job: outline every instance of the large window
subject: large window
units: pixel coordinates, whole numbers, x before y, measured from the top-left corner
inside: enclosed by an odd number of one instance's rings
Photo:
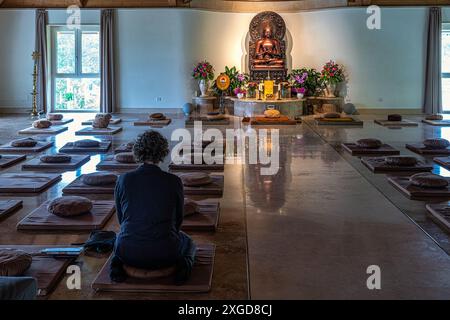
[[[442,43],[442,96],[443,110],[446,112],[450,112],[450,24],[443,24]]]
[[[79,29],[69,29],[65,27],[55,27],[51,27],[51,93],[52,109],[56,111],[98,111],[100,107],[100,69],[99,30],[98,26],[83,26]]]

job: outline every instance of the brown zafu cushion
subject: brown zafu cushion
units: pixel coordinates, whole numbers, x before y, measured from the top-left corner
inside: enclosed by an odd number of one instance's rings
[[[124,153],[119,153],[114,156],[116,157],[114,157],[117,162],[124,163],[136,163],[136,161],[132,152],[122,152]]]
[[[81,139],[83,140],[76,141],[74,142],[74,146],[77,147],[82,147],[80,148],[89,147],[98,147],[100,146],[100,142],[95,140],[87,139]]]
[[[441,138],[436,138],[432,139],[428,139],[424,140],[423,144],[424,144],[426,148],[431,149],[437,149],[435,150],[445,149],[450,146],[450,142],[448,140]]]
[[[279,118],[281,115],[280,111],[275,109],[269,109],[264,111],[264,116],[268,118]]]
[[[150,114],[149,118],[151,119],[158,120],[164,120],[166,118],[163,113],[154,113]]]
[[[332,112],[328,113],[325,113],[323,116],[323,118],[330,119],[341,118],[341,114],[336,112]]]
[[[437,114],[432,114],[434,115],[430,115],[426,116],[426,120],[443,120],[443,115]]]
[[[185,173],[180,175],[180,177],[183,183],[183,185],[193,187],[197,187],[207,185],[212,183],[212,180],[208,173],[200,172],[193,172],[191,173]]]
[[[373,139],[369,138],[370,139],[361,139],[357,141],[357,143],[358,147],[362,148],[371,149],[377,149],[381,147],[382,146],[382,142],[381,141],[377,139]]]
[[[95,128],[108,128],[112,115],[108,113],[99,113],[97,114],[96,114],[95,118],[92,124],[92,127]]]
[[[198,213],[198,203],[188,198],[184,198],[184,215],[185,217],[193,215],[197,213]]]
[[[94,172],[96,173],[87,174],[82,177],[82,179],[83,183],[88,185],[95,186],[99,186],[106,185],[115,184],[117,180],[117,175],[113,173],[109,172]]]
[[[32,256],[24,251],[15,249],[10,249],[0,249],[0,276],[9,277],[16,276],[20,276],[24,274],[27,269],[31,266],[32,260]]]
[[[430,173],[419,173],[410,177],[410,180],[413,185],[416,186],[423,188],[434,188],[439,189],[446,188],[448,185],[448,181],[442,177],[441,176]]]
[[[41,129],[48,128],[52,126],[52,122],[51,122],[47,120],[37,120],[33,122],[33,127],[36,128]]]
[[[385,163],[389,165],[396,166],[412,166],[416,165],[418,161],[417,158],[410,156],[389,156],[385,157]]]
[[[125,272],[129,277],[138,279],[147,280],[153,279],[164,278],[168,277],[174,274],[176,269],[175,270],[175,266],[167,268],[155,270],[141,269],[140,269],[126,265],[123,265],[124,270]]]
[[[398,114],[392,114],[388,115],[388,121],[402,121],[402,116]]]
[[[37,145],[37,141],[31,138],[23,138],[25,139],[20,139],[12,141],[11,144],[12,147],[33,147]]]
[[[43,155],[40,157],[40,161],[44,163],[67,163],[71,162],[72,157],[70,155],[62,154],[57,154],[53,155]]]
[[[59,121],[63,119],[64,115],[59,113],[48,113],[47,116],[47,120],[52,121]]]
[[[60,197],[53,200],[48,204],[47,208],[49,212],[55,215],[62,217],[70,217],[82,215],[90,212],[93,206],[92,201],[84,197],[76,196],[63,196],[65,197]]]

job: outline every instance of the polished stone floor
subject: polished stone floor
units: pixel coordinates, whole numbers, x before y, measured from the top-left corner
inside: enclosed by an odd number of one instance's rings
[[[93,292],[89,286],[106,260],[106,256],[81,256],[78,261],[82,269],[82,290],[67,290],[64,278],[50,299],[319,299],[450,299],[450,238],[426,213],[425,202],[408,200],[390,185],[383,174],[373,174],[361,164],[358,158],[349,156],[340,147],[340,142],[350,142],[367,137],[378,138],[400,149],[403,154],[412,154],[404,148],[405,143],[422,141],[425,137],[439,137],[450,138],[450,128],[439,128],[420,124],[414,128],[390,129],[373,124],[374,116],[361,116],[365,123],[363,128],[318,127],[308,118],[302,125],[278,127],[280,136],[280,170],[274,176],[260,176],[261,165],[248,164],[244,161],[225,165],[225,194],[220,200],[222,208],[219,227],[216,233],[192,233],[195,241],[212,242],[218,245],[212,291],[207,294],[164,295],[148,294],[106,294]],[[0,195],[0,199],[24,199],[24,209],[0,222],[0,244],[67,244],[83,242],[88,234],[17,232],[15,226],[20,220],[39,204],[60,194],[62,188],[80,174],[94,171],[102,156],[95,156],[79,170],[64,173],[62,182],[37,196],[28,197]],[[5,143],[18,136],[17,131],[31,124],[25,115],[0,115],[0,143]],[[112,137],[114,147],[130,140],[147,127],[133,127],[133,121],[145,115],[131,114],[120,114],[124,131]],[[81,127],[80,123],[93,115],[75,114],[76,121],[69,125],[69,131],[56,136],[54,151],[75,138],[74,131]],[[381,290],[368,290],[366,268],[371,265],[378,265],[381,270]],[[169,138],[174,129],[184,127],[184,120],[182,114],[174,114],[172,125],[158,130]],[[450,177],[450,172],[435,165],[433,171]],[[105,229],[117,231],[118,225],[112,218]],[[21,163],[2,172],[21,172]],[[94,197],[108,200],[108,195]],[[419,117],[406,117],[413,120]]]

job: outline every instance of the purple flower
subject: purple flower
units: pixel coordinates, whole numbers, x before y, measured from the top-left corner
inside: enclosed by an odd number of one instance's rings
[[[245,80],[245,75],[243,74],[239,74],[238,73],[237,78],[239,82],[244,82]]]

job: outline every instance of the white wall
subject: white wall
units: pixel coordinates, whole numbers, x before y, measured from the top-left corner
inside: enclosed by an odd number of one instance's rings
[[[422,107],[427,13],[427,8],[382,8],[382,30],[370,31],[365,27],[367,15],[364,8],[353,8],[282,14],[294,42],[292,51],[293,67],[321,67],[328,59],[334,59],[346,66],[349,76],[347,100],[357,104],[360,108],[393,108],[418,109]],[[203,59],[209,60],[216,68],[216,73],[223,71],[225,65],[241,67],[242,50],[250,21],[255,14],[220,13],[207,11],[178,9],[117,10],[117,44],[118,100],[120,109],[158,107],[177,108],[190,99],[197,86],[190,76],[193,65]],[[0,107],[29,106],[30,101],[32,61],[30,56],[34,46],[34,10],[0,10]],[[82,23],[97,23],[99,15],[97,9],[82,12]],[[50,22],[58,24],[65,21],[65,11],[50,11]],[[445,8],[444,15],[446,20],[450,19],[450,10]]]

